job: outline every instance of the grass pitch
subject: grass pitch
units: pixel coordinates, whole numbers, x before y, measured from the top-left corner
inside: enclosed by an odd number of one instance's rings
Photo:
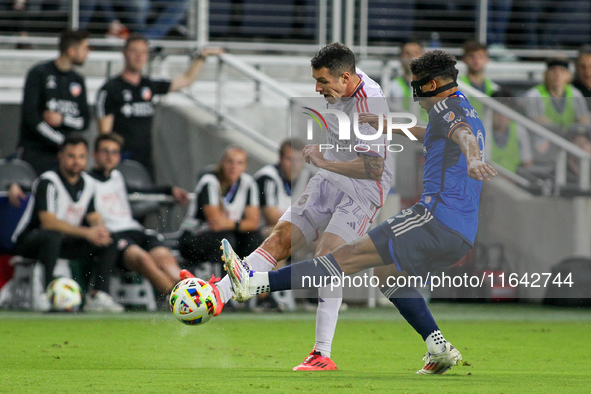
[[[590,391],[591,345],[591,310],[561,309],[519,305],[436,304],[430,306],[444,334],[463,354],[465,363],[448,371],[445,375],[421,376],[414,373],[424,365],[421,359],[427,349],[421,339],[393,308],[369,310],[352,308],[341,314],[332,355],[340,370],[317,373],[292,372],[291,368],[301,362],[313,346],[315,314],[311,313],[259,314],[244,313],[224,314],[203,326],[193,327],[182,325],[168,313],[126,313],[122,315],[80,314],[76,315],[0,312],[0,392],[178,392],[328,392],[345,390],[351,392],[488,392],[499,393],[520,392],[586,392]]]

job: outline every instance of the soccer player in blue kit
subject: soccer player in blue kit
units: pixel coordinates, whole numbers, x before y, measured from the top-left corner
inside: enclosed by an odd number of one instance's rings
[[[266,272],[251,271],[248,263],[239,259],[226,241],[222,241],[223,259],[232,283],[233,293],[243,300],[265,292],[305,287],[302,278],[311,278],[307,283],[319,283],[327,277],[338,278],[372,267],[376,276],[380,277],[381,291],[398,309],[401,314],[426,342],[428,351],[424,359],[425,365],[417,374],[442,374],[462,360],[460,352],[445,340],[420,293],[413,286],[401,287],[385,285],[386,274],[426,276],[455,263],[473,247],[478,225],[478,209],[483,179],[489,180],[498,172],[483,160],[485,131],[477,113],[457,87],[456,59],[452,55],[440,50],[433,50],[411,62],[413,95],[430,115],[427,128],[415,127],[410,130],[425,145],[424,190],[419,203],[390,218],[357,240],[337,248],[330,254],[294,264],[276,271]],[[359,119],[377,128],[378,117],[373,114],[362,114]]]

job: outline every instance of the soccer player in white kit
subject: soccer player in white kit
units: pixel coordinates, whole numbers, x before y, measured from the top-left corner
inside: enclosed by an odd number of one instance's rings
[[[327,143],[320,152],[320,145],[307,145],[304,149],[304,159],[319,168],[318,172],[309,182],[304,192],[294,200],[264,243],[246,258],[253,270],[266,271],[273,270],[277,263],[319,237],[315,255],[320,256],[364,235],[377,215],[390,189],[393,176],[393,162],[386,148],[387,142],[385,134],[372,141],[355,140],[345,141],[339,140],[339,125],[336,115],[325,113]],[[311,59],[312,75],[316,81],[316,91],[326,98],[325,109],[342,111],[349,116],[351,128],[357,123],[353,118],[353,112],[388,113],[388,106],[380,86],[355,66],[355,56],[349,48],[339,43],[333,43],[324,47]],[[313,350],[303,363],[293,368],[294,371],[313,371],[338,369],[330,357],[332,344],[342,298],[342,289],[320,288],[316,325],[316,342]],[[216,284],[222,303],[229,301],[232,296],[231,283],[228,276]],[[368,124],[360,124],[359,133],[375,135],[377,131]],[[323,227],[324,232],[318,237],[319,232]]]

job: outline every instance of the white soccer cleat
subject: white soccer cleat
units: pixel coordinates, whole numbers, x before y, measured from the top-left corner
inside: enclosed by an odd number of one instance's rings
[[[84,308],[84,312],[103,312],[120,313],[124,312],[124,307],[118,303],[108,294],[102,291],[97,291],[94,296],[86,295],[86,302]]]
[[[456,366],[462,359],[461,353],[448,342],[446,342],[444,351],[437,354],[432,354],[428,353],[424,356],[425,366],[420,370],[415,373],[419,374],[442,374],[454,366]]]
[[[255,296],[249,292],[250,272],[251,270],[249,265],[246,261],[239,258],[233,250],[229,242],[224,238],[221,243],[221,249],[223,252],[222,259],[224,263],[224,267],[230,277],[233,293],[233,299],[239,302],[244,302]]]

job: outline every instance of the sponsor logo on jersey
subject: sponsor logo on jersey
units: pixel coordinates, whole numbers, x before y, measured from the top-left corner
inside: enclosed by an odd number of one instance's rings
[[[152,97],[152,93],[150,88],[148,87],[143,87],[141,90],[141,98],[145,101],[149,101]]]
[[[448,123],[454,120],[455,118],[455,114],[451,111],[449,112],[443,116],[443,119]]]
[[[123,96],[123,100],[126,101],[131,101],[133,100],[133,96],[131,91],[127,89],[124,89],[122,92]]]
[[[472,109],[463,108],[465,113],[467,117],[478,118],[479,118],[476,110],[472,108]]]
[[[46,88],[49,89],[55,89],[57,86],[56,77],[53,75],[49,75],[47,78],[46,84]]]
[[[82,92],[82,88],[80,84],[76,82],[71,82],[69,90],[70,90],[70,94],[74,97],[78,97]]]
[[[301,207],[306,203],[309,197],[309,195],[307,194],[301,196],[298,202],[298,206]]]

